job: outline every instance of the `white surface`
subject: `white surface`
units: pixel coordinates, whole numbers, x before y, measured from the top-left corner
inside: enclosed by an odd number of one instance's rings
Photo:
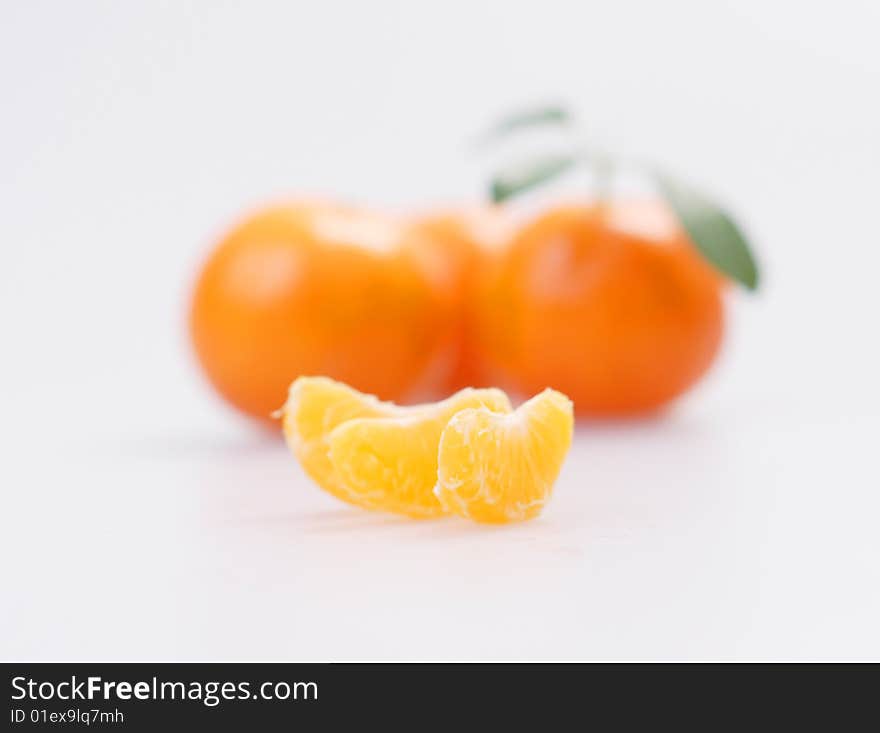
[[[874,2],[839,2],[821,12],[796,2],[575,3],[197,3],[185,12],[178,3],[21,3],[5,10],[0,30],[0,192],[2,391],[0,658],[203,659],[880,658],[880,470],[876,461],[880,419],[877,275],[880,265],[877,207],[880,53],[876,41],[880,10]],[[659,422],[582,426],[550,508],[538,522],[489,530],[457,521],[418,523],[348,510],[309,485],[281,444],[254,431],[215,401],[191,363],[182,322],[192,270],[216,233],[249,206],[292,192],[324,190],[395,205],[466,199],[479,192],[485,164],[469,160],[460,143],[501,109],[550,94],[573,99],[598,137],[614,148],[650,155],[714,189],[742,214],[760,247],[767,285],[756,299],[733,293],[730,332],[721,364],[701,387]]]

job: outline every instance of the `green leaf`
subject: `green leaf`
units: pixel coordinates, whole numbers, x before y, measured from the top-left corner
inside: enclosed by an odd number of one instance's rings
[[[657,183],[659,190],[678,218],[687,233],[700,252],[717,270],[740,283],[750,290],[756,290],[759,280],[758,269],[746,238],[736,223],[723,209],[699,192],[662,174],[657,174]]]
[[[571,121],[571,115],[564,107],[556,105],[546,105],[517,111],[502,119],[480,138],[480,143],[484,144],[518,131],[529,128],[546,125],[565,125]]]
[[[570,154],[552,156],[546,156],[524,162],[495,176],[491,182],[491,198],[493,202],[499,203],[561,175],[577,163],[579,158]]]

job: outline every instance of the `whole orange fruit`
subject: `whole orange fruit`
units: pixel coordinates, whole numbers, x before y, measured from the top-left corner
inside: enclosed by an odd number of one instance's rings
[[[441,391],[454,363],[460,306],[454,266],[444,258],[442,244],[409,220],[339,205],[299,202],[267,208],[246,219],[225,236],[204,264],[196,283],[190,312],[190,333],[197,357],[207,377],[222,396],[245,413],[265,420],[284,403],[289,385],[299,375],[326,375],[387,400],[409,402]]]
[[[478,336],[484,358],[496,380],[528,395],[550,386],[571,396],[580,415],[610,416],[646,413],[664,406],[698,380],[713,362],[723,338],[722,280],[701,257],[670,214],[660,203],[620,201],[602,204],[560,206],[542,214],[521,229],[506,250],[499,252],[483,275],[478,306]]]

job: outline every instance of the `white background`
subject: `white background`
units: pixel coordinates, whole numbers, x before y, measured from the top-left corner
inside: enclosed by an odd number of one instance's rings
[[[878,325],[880,118],[880,5],[871,0],[828,3],[727,1],[323,2],[6,2],[0,24],[0,393],[2,397],[0,657],[7,659],[754,659],[880,658],[880,411]],[[651,157],[713,190],[741,215],[758,246],[766,278],[759,296],[731,293],[729,334],[722,360],[706,381],[660,421],[583,425],[546,515],[522,526],[488,529],[455,520],[419,523],[347,509],[309,484],[283,446],[226,409],[203,383],[189,353],[183,318],[196,264],[227,225],[250,207],[290,194],[321,192],[392,206],[466,201],[480,196],[487,169],[464,145],[473,132],[509,107],[547,98],[572,100],[594,138],[617,150]]]

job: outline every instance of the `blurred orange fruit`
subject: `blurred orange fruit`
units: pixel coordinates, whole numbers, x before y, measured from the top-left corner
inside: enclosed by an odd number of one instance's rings
[[[300,374],[324,374],[386,399],[407,403],[444,389],[454,365],[461,308],[455,262],[447,257],[445,244],[416,222],[339,205],[300,202],[263,209],[234,228],[210,255],[197,279],[191,307],[190,331],[197,358],[214,387],[233,405],[252,416],[266,420],[284,402],[289,384]]]
[[[549,210],[521,229],[508,248],[496,254],[483,276],[477,308],[477,338],[494,379],[527,395],[551,386],[570,395],[580,415],[611,416],[647,413],[663,406],[687,389],[705,373],[718,353],[723,331],[722,279],[703,259],[663,205],[650,202],[611,202],[604,204],[562,206]]]
[[[481,361],[481,351],[476,332],[476,301],[475,294],[481,273],[490,257],[506,245],[514,232],[515,222],[501,206],[475,206],[456,210],[443,210],[418,218],[418,225],[442,250],[455,286],[456,299],[459,305],[457,335],[458,350],[453,368],[445,385],[445,393],[451,393],[470,386],[489,386],[489,382]]]

